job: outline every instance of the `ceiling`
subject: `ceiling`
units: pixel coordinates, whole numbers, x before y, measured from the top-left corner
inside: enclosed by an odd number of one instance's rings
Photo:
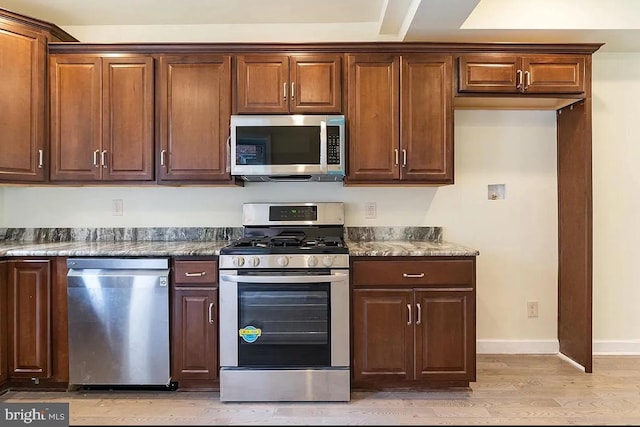
[[[322,0],[112,0],[108,1],[66,0],[0,0],[0,7],[56,24],[84,42],[117,41],[118,34],[130,42],[160,41],[148,34],[163,34],[168,42],[177,34],[183,34],[200,27],[200,33],[192,32],[191,41],[219,41],[226,36],[228,42],[245,41],[242,36],[255,38],[257,34],[264,35],[264,41],[289,41],[286,37],[302,41],[438,41],[465,42],[606,43],[600,51],[640,52],[640,0]],[[160,32],[159,25],[168,30]]]

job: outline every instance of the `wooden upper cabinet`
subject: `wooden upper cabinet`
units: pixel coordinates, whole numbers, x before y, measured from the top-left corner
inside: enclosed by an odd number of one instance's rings
[[[46,80],[46,48],[47,40],[45,36],[36,32],[17,26],[6,24],[0,18],[0,165],[0,181],[16,181],[37,182],[46,180],[45,170],[46,112],[45,94]]]
[[[272,55],[249,54],[236,56],[236,86],[235,109],[237,113],[277,114],[300,113],[338,113],[342,112],[341,55],[325,54],[291,55]]]
[[[0,8],[0,182],[45,182],[48,178],[48,153],[47,82],[47,46],[49,41],[78,41],[53,24],[15,13]]]
[[[153,58],[144,56],[115,58],[86,55],[62,55],[51,55],[50,63],[51,95],[51,151],[52,165],[50,173],[52,181],[148,181],[154,179],[154,99]]]
[[[548,54],[544,55],[511,55],[486,53],[486,54],[461,55],[459,59],[459,70],[458,92],[465,92],[527,94],[582,94],[585,89],[585,68],[586,60],[585,56],[573,56]]]
[[[160,153],[159,180],[170,182],[182,181],[189,182],[202,182],[231,181],[228,144],[231,104],[231,57],[227,55],[195,54],[180,56],[167,55],[160,58],[159,107],[160,119]]]
[[[353,54],[347,56],[348,76],[348,92],[349,164],[347,182],[352,183],[366,182],[387,183],[402,181],[414,183],[453,184],[453,117],[452,94],[452,57],[448,55],[426,54],[412,54],[400,56],[389,54]]]

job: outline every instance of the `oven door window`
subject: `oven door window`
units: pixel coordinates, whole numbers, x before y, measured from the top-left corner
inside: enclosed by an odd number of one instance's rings
[[[265,165],[269,166],[282,165],[294,165],[303,164],[316,165],[320,164],[320,126],[237,126],[236,131],[236,165]]]
[[[238,283],[238,367],[262,367],[331,366],[330,334],[330,283],[294,284],[260,284]]]

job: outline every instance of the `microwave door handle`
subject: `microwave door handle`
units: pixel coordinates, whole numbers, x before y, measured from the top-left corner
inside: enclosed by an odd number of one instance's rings
[[[327,173],[328,170],[327,153],[328,136],[327,133],[327,125],[325,120],[321,120],[320,123],[320,168],[322,173]]]
[[[299,275],[265,276],[258,276],[226,274],[220,274],[220,279],[223,281],[232,282],[255,283],[307,283],[330,282],[337,282],[346,280],[348,277],[348,273],[344,272],[335,272],[329,275]]]

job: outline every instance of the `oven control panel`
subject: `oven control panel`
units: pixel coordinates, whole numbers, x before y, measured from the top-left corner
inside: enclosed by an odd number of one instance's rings
[[[330,254],[326,255],[322,254],[306,255],[298,254],[294,255],[290,254],[280,254],[274,255],[271,254],[267,255],[220,255],[219,260],[219,269],[284,269],[333,268],[349,268],[349,254]]]

